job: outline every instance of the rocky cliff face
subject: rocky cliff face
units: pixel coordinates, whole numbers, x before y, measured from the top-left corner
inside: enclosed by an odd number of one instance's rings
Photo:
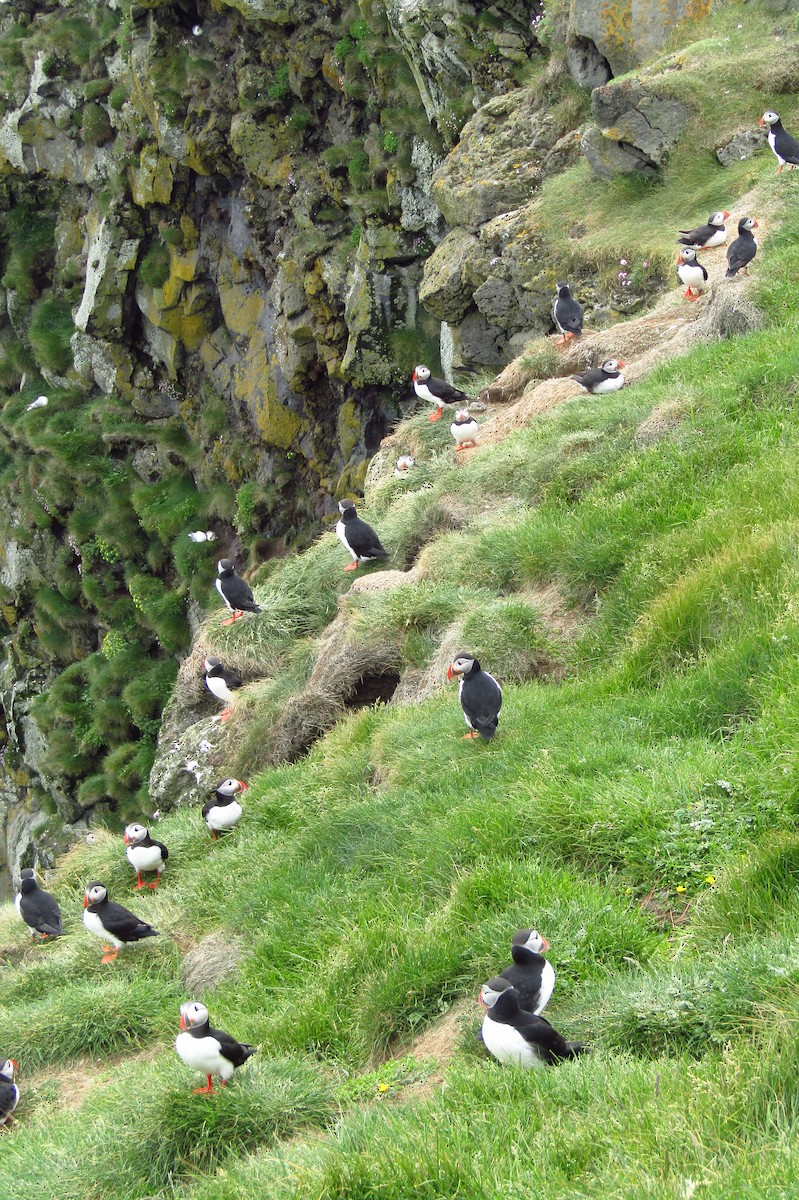
[[[606,83],[627,55],[651,49],[628,45],[624,20],[604,20],[604,41],[578,7],[570,24],[530,0],[359,0],[228,0],[224,3],[21,0],[0,14],[0,232],[4,257],[0,296],[0,383],[5,395],[1,590],[5,654],[2,697],[7,729],[3,801],[9,814],[29,811],[30,819],[5,818],[8,863],[31,859],[48,808],[71,822],[106,804],[123,812],[144,802],[160,712],[221,551],[253,565],[310,536],[339,495],[359,491],[369,458],[411,394],[406,380],[415,362],[437,360],[441,321],[455,367],[506,363],[529,333],[546,331],[554,269],[535,230],[517,219],[545,179],[577,158],[589,86]],[[195,527],[212,531],[215,543],[193,544],[186,536]],[[35,396],[47,393],[49,405],[28,410]]]

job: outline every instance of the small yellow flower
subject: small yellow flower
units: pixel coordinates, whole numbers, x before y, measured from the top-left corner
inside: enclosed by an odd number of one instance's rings
[[[685,893],[687,889],[684,885],[679,885],[675,888],[676,893],[680,894]]]
[[[626,887],[624,891],[624,895],[628,895],[632,894],[632,888],[630,887]]]
[[[715,876],[711,874],[704,877],[704,882],[712,886],[715,882]]]
[[[386,1083],[380,1083],[378,1086],[378,1093],[384,1093],[389,1091],[389,1085]]]

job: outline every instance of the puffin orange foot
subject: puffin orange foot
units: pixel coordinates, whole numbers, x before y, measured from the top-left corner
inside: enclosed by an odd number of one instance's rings
[[[146,885],[149,889],[154,890],[158,887],[160,882],[160,878],[155,881],[156,882],[151,882]]]
[[[146,886],[144,882],[140,878],[139,881],[133,886],[132,890],[136,891],[140,890]]]
[[[471,740],[479,738],[479,734],[475,731],[471,731],[463,736],[462,740]]]
[[[100,960],[102,964],[107,964],[114,961],[117,957],[119,952],[119,948],[115,948],[108,953],[102,956],[101,960]]]
[[[352,571],[357,569],[359,565],[357,561],[351,563],[344,567],[344,571]]]
[[[229,706],[220,714],[219,718],[220,722],[224,723],[228,721],[232,715],[233,709]]]
[[[442,415],[442,408],[437,407],[435,411],[429,416],[429,422],[435,422],[441,419]]]
[[[214,840],[218,840],[218,832],[215,830],[211,830],[211,835]]]
[[[698,299],[700,297],[701,293],[697,291],[695,294],[693,294],[688,297],[689,301],[694,301]]]
[[[234,610],[231,616],[227,619],[221,622],[221,624],[226,626],[234,623],[243,616],[243,610]]]
[[[214,1090],[211,1075],[206,1074],[207,1084],[203,1087],[193,1089],[194,1094],[213,1094]]]

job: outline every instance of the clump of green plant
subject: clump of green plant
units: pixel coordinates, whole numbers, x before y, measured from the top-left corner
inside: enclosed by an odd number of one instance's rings
[[[168,247],[159,241],[151,244],[139,262],[138,269],[139,278],[145,285],[155,288],[163,286],[169,277],[170,267],[170,257]]]
[[[28,337],[37,362],[44,369],[62,375],[72,363],[72,354],[70,342],[74,329],[70,306],[60,298],[49,296],[41,299],[32,309],[31,320],[28,331]]]
[[[270,99],[277,101],[285,99],[291,92],[289,77],[289,69],[288,64],[283,63],[276,70],[274,79],[267,89],[267,94]]]

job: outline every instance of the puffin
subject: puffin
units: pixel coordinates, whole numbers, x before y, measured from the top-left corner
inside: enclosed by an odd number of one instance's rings
[[[137,873],[137,881],[133,888],[134,892],[146,886],[151,889],[157,888],[161,875],[165,868],[169,853],[167,847],[162,843],[152,839],[147,828],[137,823],[131,823],[124,830],[124,840],[126,858]],[[142,878],[142,872],[158,872],[155,881],[145,884]]]
[[[180,1032],[175,1040],[175,1051],[186,1065],[205,1074],[207,1079],[206,1086],[193,1089],[197,1094],[214,1094],[212,1075],[219,1075],[221,1086],[225,1086],[236,1068],[243,1065],[257,1051],[257,1047],[241,1043],[225,1032],[210,1028],[208,1010],[202,1003],[191,1001],[180,1006]]]
[[[728,269],[725,277],[732,278],[742,269],[748,276],[748,267],[756,255],[757,249],[757,242],[752,230],[758,228],[758,222],[749,216],[740,220],[738,224],[738,236],[729,246],[727,252]]]
[[[677,276],[686,289],[683,296],[690,301],[697,299],[706,288],[708,279],[708,273],[705,267],[698,261],[696,251],[691,247],[684,247],[679,253],[677,261]]]
[[[519,1066],[528,1069],[556,1063],[562,1060],[576,1057],[587,1048],[581,1043],[567,1041],[543,1018],[521,1008],[517,989],[512,986],[501,992],[495,1003],[485,1013],[482,1030],[484,1044],[491,1054],[501,1062]]]
[[[625,381],[622,371],[626,364],[621,360],[607,359],[597,368],[592,368],[582,373],[572,375],[571,379],[577,382],[591,394],[607,394],[621,389]]]
[[[242,781],[234,778],[228,778],[217,785],[214,799],[206,803],[202,809],[202,815],[214,840],[218,838],[219,832],[230,830],[237,824],[242,815],[242,807],[236,797],[248,789],[248,785]]]
[[[423,365],[417,365],[412,376],[415,394],[419,397],[435,405],[435,410],[430,414],[429,421],[434,422],[441,418],[444,404],[456,404],[469,405],[471,398],[462,391],[449,384],[445,381],[432,376],[428,367]]]
[[[212,530],[205,531],[199,530],[190,532],[187,535],[190,540],[196,543],[212,542],[216,540],[216,533]]]
[[[499,995],[510,986],[516,987],[521,1008],[536,1015],[541,1013],[551,998],[556,978],[554,969],[544,956],[544,952],[550,947],[548,941],[534,929],[523,929],[514,936],[511,951],[513,965],[506,968],[484,985],[477,999],[483,1009],[492,1007]]]
[[[799,163],[799,141],[785,130],[778,114],[768,109],[759,120],[759,127],[768,127],[768,142],[779,163],[778,173],[782,172],[783,167],[787,164],[791,170],[795,169]]]
[[[458,654],[448,668],[447,677],[450,682],[459,677],[459,698],[469,731],[463,739],[474,739],[480,737],[489,741],[497,731],[499,714],[502,704],[502,689],[491,674],[482,670],[479,661],[470,654]]]
[[[476,446],[479,434],[479,427],[477,421],[472,417],[467,409],[460,409],[455,412],[455,417],[450,427],[450,431],[456,443],[456,451],[460,451],[469,446]]]
[[[351,555],[354,561],[343,568],[347,571],[356,570],[359,564],[378,559],[387,559],[388,555],[373,528],[358,517],[354,503],[349,500],[340,500],[338,506],[341,516],[335,527],[336,535]]]
[[[49,398],[45,395],[39,395],[36,399],[26,406],[26,412],[37,410],[46,407],[49,403]]]
[[[410,469],[415,466],[415,461],[411,455],[400,455],[397,459],[394,471],[394,476],[400,478],[405,478]]]
[[[38,933],[43,939],[62,936],[63,932],[62,916],[58,903],[52,895],[40,889],[35,878],[35,871],[29,867],[21,871],[20,891],[15,898],[15,906],[21,918],[30,927],[32,938]]]
[[[120,950],[124,945],[150,937],[159,936],[159,932],[122,906],[109,900],[107,888],[97,881],[86,886],[83,904],[83,923],[89,931],[99,937],[107,939],[112,945],[102,947],[106,952],[101,959],[101,963],[109,963],[115,960]]]
[[[727,238],[727,230],[724,222],[730,217],[730,213],[722,209],[710,216],[706,224],[690,230],[680,230],[682,237],[678,239],[676,244],[692,247],[696,249],[709,249],[724,244]]]
[[[206,686],[215,698],[225,703],[226,707],[219,717],[220,721],[224,722],[228,720],[232,711],[233,691],[243,686],[243,680],[233,672],[226,669],[219,658],[209,655],[204,661],[205,681]]]
[[[18,1068],[18,1062],[13,1059],[7,1059],[0,1068],[0,1125],[10,1122],[19,1100],[19,1089],[14,1080],[15,1072]]]
[[[258,613],[262,610],[259,605],[254,602],[253,592],[247,582],[237,575],[235,565],[230,559],[220,559],[217,565],[218,576],[215,582],[216,588],[225,604],[232,615],[221,624],[230,625],[243,616],[244,612]]]
[[[571,338],[578,337],[582,334],[584,312],[583,307],[573,296],[567,282],[557,282],[557,295],[554,301],[552,311],[554,321],[562,337],[555,339],[556,344],[564,345]]]

